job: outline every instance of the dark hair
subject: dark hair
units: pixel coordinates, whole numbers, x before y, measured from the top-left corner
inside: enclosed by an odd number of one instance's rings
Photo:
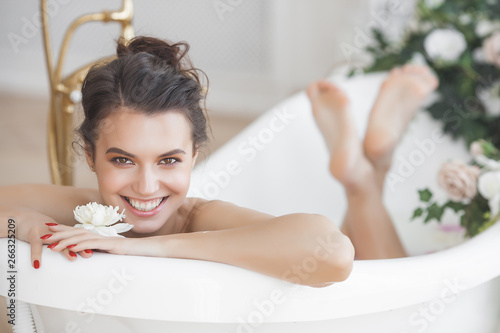
[[[85,119],[77,131],[94,157],[95,143],[100,133],[101,122],[110,114],[121,106],[150,115],[174,110],[185,115],[189,121],[192,129],[193,149],[195,150],[208,141],[207,128],[207,119],[200,104],[204,97],[202,86],[198,72],[202,73],[208,84],[208,80],[205,74],[194,67],[187,56],[189,44],[182,42],[172,44],[162,40],[150,37],[137,37],[128,42],[121,39],[117,42],[117,58],[109,62],[102,62],[95,65],[90,69],[82,84],[82,103]]]

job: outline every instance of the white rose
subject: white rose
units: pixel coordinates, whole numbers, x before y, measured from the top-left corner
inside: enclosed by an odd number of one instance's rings
[[[485,63],[486,61],[484,53],[482,48],[480,47],[481,48],[476,48],[472,53],[474,61],[478,62],[479,63]]]
[[[494,217],[500,212],[500,194],[498,194],[496,195],[488,201],[489,209],[490,207],[491,216]]]
[[[439,59],[448,62],[452,62],[456,61],[466,48],[467,44],[463,34],[456,30],[452,29],[435,29],[429,34],[427,36],[424,41],[424,49],[432,60]]]
[[[488,35],[498,28],[499,25],[490,21],[485,20],[477,23],[475,31],[478,37],[484,37]]]
[[[457,18],[459,18],[459,22],[464,25],[469,24],[472,20],[472,18],[470,14],[462,14]]]
[[[500,194],[500,171],[490,171],[492,172],[487,172],[479,176],[478,181],[478,191],[484,198],[489,200]]]
[[[489,88],[485,89],[478,90],[476,94],[478,98],[482,103],[485,108],[486,114],[493,116],[500,116],[500,81],[495,81]]]
[[[73,212],[75,219],[81,224],[76,224],[75,227],[85,229],[104,236],[116,236],[123,237],[118,234],[129,230],[134,226],[126,223],[118,223],[112,226],[110,225],[120,221],[126,216],[122,213],[118,213],[119,207],[105,206],[93,202],[83,206],[77,206]]]

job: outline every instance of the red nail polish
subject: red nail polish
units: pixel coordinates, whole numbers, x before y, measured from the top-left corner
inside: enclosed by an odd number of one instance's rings
[[[69,254],[71,257],[77,257],[77,254],[74,252],[70,251]]]
[[[33,263],[33,267],[36,269],[39,269],[40,265],[39,260],[35,260]]]
[[[70,249],[76,246],[78,244],[70,244],[72,245],[68,245],[67,248]]]
[[[49,249],[53,249],[55,247],[60,243],[58,242],[54,243],[53,243],[49,245],[48,246]]]
[[[93,254],[93,251],[91,249],[87,249],[83,251],[88,254]]]
[[[51,237],[53,235],[51,234],[47,234],[40,237],[40,238],[45,240]]]
[[[55,223],[44,223],[48,226],[56,226],[59,224]]]

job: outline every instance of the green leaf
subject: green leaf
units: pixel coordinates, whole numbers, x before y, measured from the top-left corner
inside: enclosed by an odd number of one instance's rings
[[[426,188],[426,189],[418,191],[420,199],[420,201],[425,202],[429,202],[433,195],[431,191],[430,190]]]
[[[449,201],[445,203],[444,207],[452,209],[455,213],[458,213],[460,211],[464,210],[464,209],[467,205],[464,204],[460,202],[450,201]]]
[[[432,205],[427,208],[427,215],[424,221],[424,223],[426,223],[434,219],[435,219],[439,222],[440,222],[445,209],[445,207],[440,206],[436,203],[433,203]]]
[[[414,212],[412,218],[411,216],[411,220],[415,220],[414,219],[423,215],[424,211],[422,208],[416,208]]]

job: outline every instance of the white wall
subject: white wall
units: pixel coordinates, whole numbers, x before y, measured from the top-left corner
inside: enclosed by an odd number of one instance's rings
[[[135,9],[134,24],[136,35],[152,35],[172,40],[187,40],[191,45],[191,56],[196,66],[204,70],[210,77],[211,87],[208,103],[210,109],[231,113],[244,112],[253,115],[259,114],[292,92],[303,88],[311,81],[327,75],[333,66],[347,60],[340,47],[344,43],[356,47],[356,42],[363,42],[359,35],[369,21],[377,23],[370,11],[374,8],[369,1],[354,0],[144,0],[134,2]],[[10,1],[0,4],[0,90],[33,95],[47,95],[49,90],[38,17],[39,1]],[[117,24],[90,23],[79,29],[71,45],[65,73],[90,61],[114,53],[113,40],[120,34]],[[81,14],[109,9],[114,10],[120,8],[121,0],[50,0],[50,6],[53,49],[58,50],[65,30],[69,23]],[[394,21],[395,14],[389,20]]]

